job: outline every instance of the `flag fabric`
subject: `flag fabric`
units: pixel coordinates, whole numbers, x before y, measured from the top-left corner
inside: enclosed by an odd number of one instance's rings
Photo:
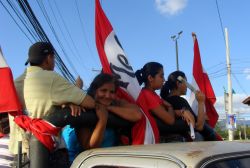
[[[112,26],[101,7],[99,0],[96,0],[95,15],[95,31],[96,45],[101,62],[104,73],[112,73],[118,77],[120,86],[116,95],[127,100],[132,103],[135,103],[139,101],[138,99],[141,89],[141,88],[137,80],[134,72],[131,66],[115,33],[113,30]],[[155,143],[155,136],[158,136],[158,130],[156,124],[152,125],[152,118],[147,111],[142,111],[144,115],[140,121],[136,123],[132,131],[133,144],[151,144]]]
[[[204,71],[201,60],[198,42],[198,41],[194,34],[194,52],[193,71],[193,86],[198,90],[202,91],[205,95],[205,111],[208,118],[208,122],[211,127],[214,128],[217,122],[218,118],[218,114],[214,106],[216,99],[214,92],[207,73]],[[193,110],[197,115],[198,111],[198,103],[195,98],[195,94],[191,92],[191,95],[190,102]]]
[[[7,64],[4,58],[0,47],[0,77],[1,75],[0,82],[0,113],[3,113],[10,112],[14,115],[17,115],[22,114],[22,110],[21,105],[18,99],[14,85],[13,78],[13,76],[11,70]]]
[[[6,112],[15,117],[14,118],[15,123],[26,131],[32,132],[34,136],[50,150],[52,151],[56,145],[56,140],[55,142],[54,136],[57,136],[59,131],[62,128],[58,128],[54,126],[46,121],[41,119],[32,119],[29,117],[25,115],[23,115],[22,108],[21,104],[18,98],[14,83],[11,69],[8,66],[4,58],[0,47],[0,77],[1,75],[0,82],[0,113],[6,113]]]
[[[56,127],[50,123],[44,120],[35,118],[36,119],[31,119],[31,118],[25,115],[21,115],[23,116],[16,116],[14,120],[17,125],[22,128],[26,131],[32,132],[32,133],[45,147],[51,151],[52,151],[56,148],[56,144],[54,136],[57,136],[61,130],[61,128],[57,127]]]

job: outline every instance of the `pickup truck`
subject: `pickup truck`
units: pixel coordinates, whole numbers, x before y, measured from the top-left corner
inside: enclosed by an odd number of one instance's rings
[[[90,150],[88,150],[78,155],[71,166],[71,168],[250,168],[250,141],[214,141],[212,142],[198,142],[176,143],[169,143],[149,145],[126,146],[106,148],[102,148]]]

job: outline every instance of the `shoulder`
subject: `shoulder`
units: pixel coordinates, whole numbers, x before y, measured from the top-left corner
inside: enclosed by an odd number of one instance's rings
[[[141,97],[143,97],[142,100],[143,98],[146,102],[151,104],[152,102],[152,104],[155,103],[160,103],[161,105],[162,101],[162,100],[158,94],[157,96],[157,93],[153,91],[146,89],[142,89],[142,93]]]
[[[52,79],[53,77],[53,82],[59,83],[63,82],[64,84],[64,82],[69,83],[69,81],[62,76],[56,72],[52,71],[47,71],[43,73],[46,73],[46,75],[51,77]]]
[[[147,96],[159,96],[154,92],[153,92],[150,90],[146,89],[142,89],[140,94]]]

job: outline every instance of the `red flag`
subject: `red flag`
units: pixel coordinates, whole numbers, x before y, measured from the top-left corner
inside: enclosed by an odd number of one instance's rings
[[[12,73],[11,69],[8,66],[4,58],[0,47],[0,77],[1,75],[0,82],[0,113],[7,112],[15,117],[14,119],[15,123],[26,131],[32,132],[34,136],[50,150],[53,150],[56,144],[55,140],[54,140],[53,136],[57,136],[58,133],[60,129],[56,127],[44,120],[40,119],[32,119],[29,117],[25,115],[23,115],[22,108],[21,104],[18,98],[14,84]]]
[[[208,122],[210,126],[214,128],[216,124],[218,119],[218,115],[216,110],[214,106],[216,99],[213,89],[208,76],[206,72],[204,71],[201,60],[199,48],[197,39],[195,35],[196,34],[193,34],[194,38],[194,53],[193,72],[193,84],[196,88],[204,93],[206,98],[205,101],[205,110],[208,118]],[[191,98],[193,100],[192,105],[194,112],[197,112],[197,102],[194,97],[194,96],[193,92]]]
[[[143,104],[143,101],[138,100],[139,95],[141,90],[141,88],[136,78],[133,70],[129,63],[129,62],[118,39],[113,30],[112,26],[101,7],[99,0],[96,0],[95,21],[96,45],[103,69],[104,73],[111,73],[115,74],[119,78],[120,86],[118,90],[118,96],[128,100],[130,102],[141,102],[138,104]],[[133,144],[151,144],[157,142],[159,134],[157,126],[155,122],[148,112],[144,110],[144,116],[135,126],[132,131]]]
[[[18,99],[15,88],[13,80],[13,78],[11,70],[8,66],[4,58],[0,47],[0,80],[0,113],[9,112],[15,113],[16,115],[18,114],[22,114],[22,110],[21,105]]]

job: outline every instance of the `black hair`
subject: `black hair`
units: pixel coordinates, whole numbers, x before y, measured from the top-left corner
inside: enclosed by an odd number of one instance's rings
[[[31,63],[30,61],[30,66],[39,66],[43,63]]]
[[[107,83],[114,83],[115,85],[115,91],[118,87],[118,82],[117,78],[113,75],[105,73],[101,73],[97,75],[94,79],[90,85],[90,87],[89,87],[87,92],[88,94],[89,95],[94,98],[95,96],[96,90],[102,86]]]
[[[138,81],[140,85],[141,85],[143,82],[146,86],[148,79],[149,74],[150,76],[155,77],[156,73],[157,75],[162,68],[163,70],[163,68],[162,64],[161,64],[157,62],[149,62],[145,64],[142,69],[136,71],[135,74]]]
[[[164,84],[162,88],[161,89],[160,95],[162,99],[163,98],[165,101],[166,99],[169,95],[172,90],[177,88],[177,80],[178,82],[177,78],[180,76],[184,78],[186,78],[185,73],[181,71],[176,71],[172,72],[170,75],[169,73],[168,79]]]

